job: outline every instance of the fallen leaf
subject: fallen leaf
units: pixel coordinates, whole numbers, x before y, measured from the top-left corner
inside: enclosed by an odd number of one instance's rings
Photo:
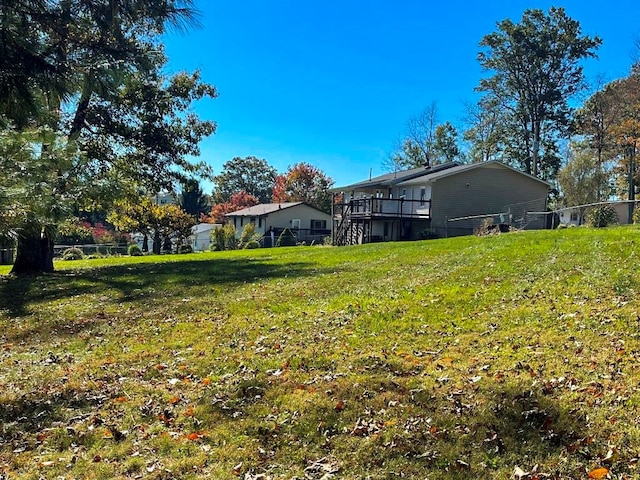
[[[602,468],[597,468],[593,470],[588,473],[588,478],[598,480],[603,479],[608,475],[609,471],[607,468],[601,467]]]

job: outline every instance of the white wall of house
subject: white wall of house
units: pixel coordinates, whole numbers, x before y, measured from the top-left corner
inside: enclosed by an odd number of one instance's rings
[[[190,243],[194,252],[200,252],[209,250],[211,243],[211,234],[215,228],[218,228],[222,226],[221,224],[197,224],[193,229],[194,232],[190,238]]]

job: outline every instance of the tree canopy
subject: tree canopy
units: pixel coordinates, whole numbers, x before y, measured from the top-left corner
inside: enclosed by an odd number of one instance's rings
[[[214,185],[214,190],[213,194],[215,203],[222,203],[229,202],[232,196],[240,192],[244,192],[257,198],[260,203],[268,203],[270,199],[277,172],[265,159],[260,159],[254,156],[244,157],[235,157],[228,161],[223,165],[221,173],[215,176],[213,181]]]
[[[318,168],[310,164],[303,162],[288,167],[286,174],[278,176],[273,188],[272,199],[273,202],[289,202],[300,201],[305,202],[319,209],[328,213],[331,211],[331,206],[332,196],[329,190],[333,185],[334,181]]]
[[[481,80],[477,90],[485,94],[484,103],[499,109],[503,129],[506,157],[515,160],[527,173],[544,178],[552,178],[557,170],[559,163],[557,140],[568,136],[572,118],[572,109],[568,101],[585,87],[581,60],[595,56],[595,51],[601,43],[600,38],[583,35],[579,23],[567,16],[563,8],[551,7],[547,13],[537,9],[526,10],[519,24],[508,19],[497,23],[497,31],[484,36],[480,43],[481,48],[478,59],[483,69],[493,75]]]
[[[15,0],[0,4],[0,33],[3,39],[0,63],[0,120],[2,149],[15,152],[16,146],[20,147],[5,171],[8,177],[20,178],[20,182],[8,186],[0,183],[0,202],[8,204],[9,215],[2,222],[18,239],[18,252],[13,271],[20,274],[53,270],[52,255],[56,224],[74,209],[103,208],[117,198],[122,198],[142,187],[153,193],[189,175],[207,173],[204,163],[188,161],[189,156],[198,156],[198,141],[215,131],[215,123],[201,119],[188,111],[193,101],[216,96],[215,88],[202,81],[198,72],[168,75],[163,72],[167,61],[160,38],[168,27],[183,28],[194,25],[196,13],[190,0],[114,0],[106,3],[30,0]],[[33,175],[21,175],[25,169]]]
[[[179,196],[179,202],[180,206],[183,210],[198,220],[202,214],[207,213],[210,207],[209,202],[201,187],[197,179],[189,178],[182,182],[181,192]]]

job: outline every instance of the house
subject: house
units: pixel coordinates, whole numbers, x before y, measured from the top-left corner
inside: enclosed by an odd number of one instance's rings
[[[547,195],[550,185],[546,182],[497,161],[462,165],[454,162],[429,167],[425,166],[387,174],[342,187],[333,189],[334,198],[333,215],[333,244],[342,245],[386,241],[420,239],[427,231],[430,235],[451,236],[471,234],[486,219],[499,223],[514,225],[520,228],[545,228],[545,216],[527,216],[526,212],[542,212],[546,210]]]
[[[263,246],[273,246],[281,232],[286,228],[290,228],[299,242],[314,243],[322,243],[326,237],[331,236],[331,216],[324,212],[304,202],[287,202],[283,203],[276,203],[260,204],[224,215],[234,226],[239,237],[246,224],[251,223],[255,224],[256,232],[263,236]]]
[[[190,244],[194,252],[208,251],[210,246],[211,234],[214,229],[223,226],[220,224],[199,223],[192,228],[192,234],[189,239],[190,240]]]
[[[632,213],[633,211],[633,206],[630,211],[629,205],[632,203],[635,204],[635,201],[620,201],[618,202],[604,202],[579,206],[566,207],[556,210],[558,221],[553,227],[557,226],[559,224],[580,226],[585,223],[587,214],[592,208],[602,204],[608,204],[613,207],[617,214],[619,224],[626,224],[633,223]]]
[[[165,205],[173,205],[178,204],[178,200],[173,192],[162,191],[155,194],[151,197],[153,203],[160,206]]]

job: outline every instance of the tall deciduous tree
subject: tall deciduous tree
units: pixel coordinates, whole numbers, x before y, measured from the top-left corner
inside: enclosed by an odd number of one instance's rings
[[[498,105],[504,114],[502,118],[506,121],[507,148],[512,156],[528,174],[541,177],[553,176],[559,164],[557,149],[553,147],[559,138],[567,135],[571,124],[572,112],[568,102],[571,97],[584,88],[583,70],[580,61],[586,58],[595,56],[595,51],[602,42],[599,38],[582,35],[580,24],[566,15],[563,8],[551,7],[547,13],[537,9],[525,10],[520,23],[514,23],[509,19],[499,22],[497,31],[483,37],[480,43],[481,50],[477,57],[482,67],[493,75],[482,80],[477,88]]]
[[[629,200],[635,200],[635,186],[640,184],[640,172],[637,159],[640,146],[640,72],[633,70],[631,74],[625,78],[617,80],[608,84],[605,90],[615,105],[613,118],[610,127],[610,133],[619,154],[619,160],[617,168],[620,176],[621,193],[626,191],[621,195]]]
[[[291,202],[300,201],[305,202],[319,209],[328,213],[331,211],[331,194],[329,190],[333,185],[334,181],[318,168],[305,162],[301,162],[288,168],[287,172],[283,175],[279,176],[273,189],[272,202]]]
[[[133,183],[153,191],[168,186],[187,173],[203,173],[205,166],[185,160],[188,155],[197,155],[199,139],[214,132],[215,125],[186,112],[194,100],[216,95],[215,88],[201,81],[198,72],[166,76],[162,72],[166,63],[161,41],[167,25],[183,28],[192,24],[195,14],[190,0],[112,0],[108,2],[89,2],[12,0],[1,4],[0,34],[12,40],[4,42],[0,76],[6,88],[0,88],[0,120],[5,129],[19,135],[31,157],[24,162],[30,171],[38,170],[38,175],[24,179],[20,184],[29,200],[20,204],[21,216],[9,227],[18,237],[18,251],[13,271],[19,273],[51,271],[55,224],[73,209],[105,208],[112,200],[125,194]],[[22,59],[25,63],[18,68],[8,59]],[[21,176],[17,167],[3,173]],[[53,209],[47,212],[43,205],[52,205]]]
[[[267,161],[253,156],[243,158],[239,157],[235,157],[223,165],[222,172],[214,177],[214,190],[213,194],[215,203],[225,203],[230,201],[233,195],[243,191],[250,195],[255,196],[260,202],[268,204],[277,174],[276,169],[269,165]]]
[[[577,206],[593,203],[607,197],[608,184],[606,175],[600,167],[598,160],[593,151],[584,145],[572,144],[568,151],[568,158],[565,166],[559,170],[557,179],[561,192],[563,201],[566,206]],[[584,214],[584,208],[581,212],[582,217]]]
[[[422,112],[409,118],[404,135],[385,166],[392,170],[420,167],[421,166],[428,166],[434,159],[434,144],[438,113],[436,102],[431,102]]]
[[[500,159],[500,155],[502,150],[502,124],[500,116],[500,110],[495,100],[488,97],[484,97],[476,104],[467,104],[465,108],[465,119],[466,129],[463,134],[464,140],[470,144],[468,154],[471,162],[475,163]]]

